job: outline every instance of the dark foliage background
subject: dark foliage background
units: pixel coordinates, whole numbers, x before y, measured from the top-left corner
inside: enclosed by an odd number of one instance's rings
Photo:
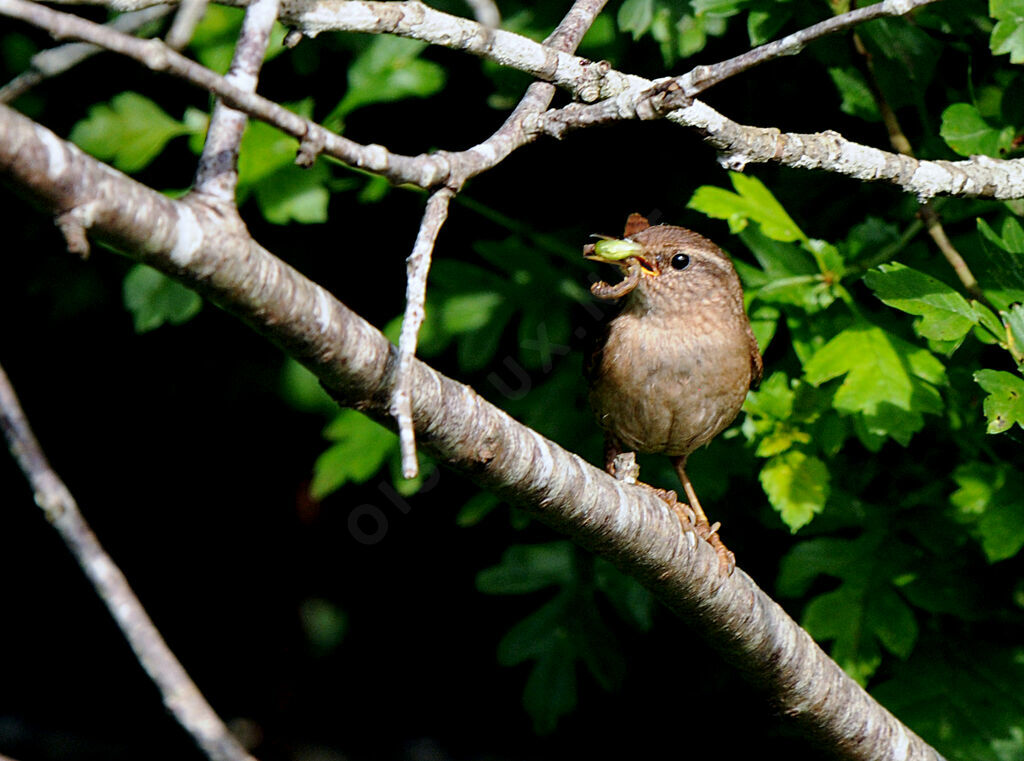
[[[50,221],[7,191],[3,205],[5,273],[0,282],[2,359],[44,446],[99,535],[200,687],[263,759],[501,759],[697,752],[713,743],[727,757],[768,752],[816,758],[767,703],[639,588],[443,469],[414,484],[397,480],[394,436],[350,412],[339,417],[309,378],[231,318],[102,248],[87,263],[70,258]],[[586,408],[580,357],[597,325],[584,290],[593,269],[578,256],[590,233],[616,234],[630,211],[701,230],[738,259],[766,347],[767,383],[733,431],[693,458],[693,480],[740,564],[904,720],[951,757],[1024,759],[1021,546],[1024,542],[1019,376],[1024,237],[1017,238],[1019,204],[950,200],[941,206],[948,234],[980,278],[999,333],[951,318],[970,297],[916,222],[917,203],[893,188],[772,167],[750,167],[753,184],[734,184],[699,137],[663,122],[587,131],[530,146],[470,184],[454,205],[436,252],[421,354],[538,430],[597,462],[601,437]],[[770,63],[707,92],[708,103],[742,123],[806,132],[834,129],[853,141],[889,148],[869,84],[873,74],[921,158],[1017,154],[1022,78],[992,33],[1016,3],[940,2],[909,20],[878,21],[859,30],[870,60],[850,35],[814,43],[802,55]],[[12,462],[0,458],[0,578],[4,579],[0,751],[20,759],[185,758],[198,754],[169,718],[100,604],[37,510]],[[268,61],[259,91],[313,113],[357,140],[408,152],[469,147],[497,128],[529,79],[448,51],[396,41],[326,33]],[[250,130],[242,171],[243,213],[257,239],[393,336],[403,306],[405,259],[415,237],[424,197],[325,162],[307,174],[289,166],[295,144],[259,126]],[[204,94],[108,55],[91,60],[15,103],[23,111],[158,189],[187,188],[210,104]],[[845,9],[841,3],[744,0],[629,0],[610,4],[579,52],[651,78],[716,61]],[[815,354],[866,325],[876,327],[897,358],[916,394],[899,409],[874,344],[852,343],[844,355],[879,382],[838,403],[843,374]],[[240,12],[213,7],[190,52],[223,71]],[[507,27],[541,39],[565,10],[562,4],[502,2]],[[0,30],[6,79],[49,41],[31,29]],[[891,259],[939,280],[924,286],[875,269]],[[646,458],[645,479],[672,487],[667,462]],[[971,377],[983,369],[998,371],[998,392]],[[1001,413],[1009,431],[985,434]],[[781,294],[768,284],[798,278]]]

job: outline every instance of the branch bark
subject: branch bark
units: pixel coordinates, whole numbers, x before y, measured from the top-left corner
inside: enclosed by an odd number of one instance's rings
[[[723,657],[763,691],[805,734],[840,757],[850,759],[939,759],[940,755],[884,709],[832,662],[807,634],[740,569],[729,577],[719,575],[717,553],[691,531],[681,532],[677,517],[648,490],[619,482],[516,421],[478,396],[471,388],[443,376],[420,361],[412,361],[413,419],[422,443],[440,459],[484,488],[491,489],[637,578],[696,629]],[[188,285],[231,312],[311,369],[335,398],[385,422],[397,375],[397,351],[378,331],[315,284],[259,246],[238,220],[225,219],[193,197],[176,202],[97,162],[46,129],[0,105],[0,168],[14,185],[52,215],[87,206],[90,233]]]
[[[254,761],[213,710],[165,642],[118,567],[103,548],[82,515],[72,494],[51,466],[31,429],[5,371],[0,366],[0,424],[12,454],[30,483],[35,501],[67,546],[101,598],[134,652],[138,661],[157,687],[167,708],[211,761]]]
[[[689,75],[653,81],[615,71],[605,62],[595,63],[522,37],[433,10],[414,0],[394,2],[358,2],[354,0],[292,0],[282,6],[281,17],[311,36],[328,29],[394,33],[470,52],[518,69],[565,88],[582,102],[540,114],[528,114],[498,141],[495,136],[465,151],[404,156],[377,145],[358,144],[251,92],[246,92],[156,40],[141,41],[69,14],[56,12],[27,0],[0,0],[0,13],[43,27],[58,37],[72,37],[92,42],[130,57],[157,71],[167,71],[208,90],[230,105],[301,140],[301,160],[311,162],[321,151],[351,165],[383,176],[396,184],[409,183],[425,188],[445,186],[457,190],[469,179],[495,166],[518,146],[534,141],[541,133],[561,138],[573,130],[626,120],[663,118],[698,132],[719,152],[722,165],[741,172],[750,163],[776,163],[797,168],[829,171],[864,181],[888,181],[923,200],[940,195],[1010,199],[1024,197],[1024,160],[977,156],[961,161],[920,160],[852,142],[832,130],[816,133],[783,133],[777,129],[741,125],[687,94],[683,84]],[[886,0],[877,15],[894,15],[937,0]],[[782,45],[784,54],[795,50],[792,45]],[[773,58],[765,53],[757,62]]]

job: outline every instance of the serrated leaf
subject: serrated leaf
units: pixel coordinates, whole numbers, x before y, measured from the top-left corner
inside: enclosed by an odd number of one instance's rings
[[[346,116],[359,108],[376,103],[391,102],[411,97],[425,98],[443,89],[446,76],[444,68],[433,62],[418,57],[427,46],[425,42],[387,35],[377,35],[349,67],[347,75],[348,87],[344,97],[324,120],[324,125],[336,130],[340,128]]]
[[[477,524],[500,504],[498,497],[489,491],[480,491],[464,503],[456,517],[456,524],[461,527],[473,526]]]
[[[562,541],[539,545],[514,545],[505,551],[499,564],[478,573],[476,580],[477,589],[487,594],[525,594],[553,585],[567,585],[573,577],[573,552],[571,544]]]
[[[978,154],[998,157],[1005,153],[1012,147],[1014,132],[1012,127],[998,127],[991,124],[984,118],[975,106],[965,103],[955,103],[946,108],[942,115],[940,134],[949,146],[960,155],[967,156]]]
[[[1010,63],[1017,64],[1024,63],[1024,2],[1020,0],[989,0],[990,15],[998,21],[992,30],[990,40],[990,49],[994,55],[1010,54]]]
[[[1014,357],[1019,358],[1024,355],[1024,305],[1020,304],[1014,304],[1007,310],[1000,312],[1000,317],[1006,328],[1006,332],[1009,340],[1009,348]]]
[[[1003,433],[1015,424],[1024,427],[1024,379],[1008,372],[988,369],[984,369],[974,373],[974,379],[988,394],[984,402],[984,411],[988,422],[987,433]]]
[[[985,271],[978,274],[987,297],[997,309],[1008,309],[1013,303],[1024,301],[1024,230],[1018,222],[1008,216],[1002,225],[1001,234],[997,234],[984,219],[978,218],[977,224],[986,257]]]
[[[244,14],[243,8],[227,7],[211,4],[205,11],[190,40],[189,47],[203,65],[222,75],[228,71],[238,42],[238,37]],[[280,23],[275,22],[267,46],[265,60],[269,60],[282,53],[285,49],[282,43],[287,30]]]
[[[784,523],[794,532],[811,521],[815,514],[821,512],[828,498],[830,476],[827,468],[821,460],[797,450],[790,450],[769,460],[761,470],[760,481],[774,509],[779,512]]]
[[[957,341],[963,338],[978,321],[977,313],[968,301],[951,287],[928,275],[901,264],[880,265],[879,270],[867,272],[865,282],[883,303],[907,313],[922,317],[915,325],[916,332],[924,338],[949,341]]]
[[[167,142],[177,136],[192,132],[189,126],[172,118],[150,99],[137,93],[128,91],[115,96],[108,104],[99,104],[91,107],[87,118],[77,122],[70,134],[70,140],[84,150],[98,158],[108,161],[123,172],[135,172],[145,167],[161,153]]]
[[[1024,546],[1024,493],[1022,493],[1020,480],[1016,479],[1012,485],[1018,488],[1011,491],[1003,489],[978,522],[978,530],[981,536],[983,549],[989,562],[993,563],[1015,557]]]
[[[882,658],[877,639],[868,628],[865,621],[864,595],[850,584],[844,584],[838,590],[815,597],[807,607],[800,623],[818,641],[834,641],[830,656],[854,679],[863,686],[879,666]]]
[[[787,420],[792,414],[795,397],[795,391],[791,388],[789,378],[784,372],[779,371],[771,374],[767,379],[763,381],[758,390],[749,392],[744,407],[746,411],[752,414],[781,421]]]
[[[982,514],[991,502],[995,493],[1000,489],[1005,481],[1005,475],[999,467],[977,461],[958,466],[952,475],[959,488],[950,495],[950,502],[962,515]]]
[[[807,241],[807,237],[800,229],[761,181],[756,178],[730,171],[730,177],[736,193],[712,186],[703,186],[697,189],[687,206],[711,217],[728,221],[731,231],[737,234],[751,222],[756,222],[767,237],[781,242]]]
[[[907,658],[911,653],[918,638],[918,626],[912,611],[903,599],[890,586],[880,584],[873,587],[866,601],[865,623],[888,651],[901,658]]]
[[[311,224],[326,222],[330,194],[326,186],[330,171],[326,163],[318,162],[308,169],[289,164],[255,185],[253,191],[264,218],[270,223],[282,225],[292,222]]]
[[[783,596],[798,597],[806,593],[815,579],[822,574],[843,578],[849,565],[859,559],[859,546],[850,540],[826,537],[803,541],[797,544],[782,558],[777,585],[778,593]]]
[[[625,0],[619,9],[617,16],[617,22],[621,31],[631,33],[635,42],[644,35],[650,27],[654,16],[654,0]]]
[[[539,734],[548,734],[554,730],[560,717],[570,712],[575,708],[577,700],[576,691],[575,661],[570,643],[563,639],[558,639],[555,646],[549,650],[539,659],[531,672],[524,689],[523,698],[524,706],[533,719],[535,731]]]
[[[491,321],[496,311],[503,301],[502,295],[492,291],[477,292],[456,294],[444,300],[442,307],[440,325],[442,329],[451,334],[460,334],[480,329]]]
[[[872,694],[929,742],[937,744],[949,758],[976,759],[980,761],[1012,761],[1024,757],[1024,652],[1019,646],[1008,646],[997,636],[986,640],[981,631],[978,636],[963,639],[944,633],[921,643],[907,662],[894,664],[890,679],[872,689]]]
[[[844,113],[872,122],[880,121],[881,117],[873,94],[864,77],[858,70],[852,67],[829,67],[828,72],[841,98],[840,110]]]
[[[397,447],[397,436],[363,415],[351,409],[347,409],[340,412],[324,431],[324,436],[336,442],[318,457],[314,465],[314,473],[310,488],[311,495],[316,499],[322,499],[348,482],[364,482],[380,471],[390,455]]]
[[[936,386],[945,384],[945,368],[927,349],[915,346],[867,322],[858,322],[841,332],[813,355],[804,367],[806,380],[816,386],[834,378],[845,376],[833,399],[833,408],[844,414],[859,413],[854,425],[862,424],[869,437],[890,436],[906,446],[913,434],[923,427],[923,413],[940,414],[944,406]]]
[[[624,574],[607,561],[599,558],[595,566],[595,581],[597,586],[607,597],[622,618],[642,631],[648,631],[653,624],[653,615],[655,600],[651,592],[640,584],[637,580]]]
[[[180,324],[189,320],[201,310],[202,300],[196,293],[152,268],[145,265],[138,264],[133,267],[125,277],[123,285],[123,298],[125,306],[132,314],[136,333],[148,332],[166,323]]]
[[[560,594],[516,624],[503,636],[498,645],[498,662],[505,666],[517,665],[527,660],[539,658],[554,647],[559,638],[565,639],[568,635],[565,625],[568,595]]]
[[[758,46],[774,38],[779,31],[792,16],[792,11],[788,9],[779,9],[778,7],[781,3],[773,2],[763,9],[752,9],[748,15],[747,24],[748,36],[751,46]]]
[[[875,76],[890,105],[895,108],[920,104],[923,108],[922,94],[928,89],[943,49],[942,45],[921,28],[904,18],[880,18],[858,27],[858,32],[871,54]]]

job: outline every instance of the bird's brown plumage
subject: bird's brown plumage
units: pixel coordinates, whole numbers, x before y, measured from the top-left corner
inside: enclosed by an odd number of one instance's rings
[[[624,293],[619,314],[611,320],[602,339],[588,363],[589,400],[601,425],[608,432],[610,452],[629,450],[672,455],[693,509],[706,521],[684,470],[687,456],[719,434],[735,419],[750,388],[758,385],[762,374],[762,359],[745,312],[741,284],[731,261],[713,242],[688,229],[669,225],[649,226],[644,218],[634,213],[626,224],[626,240],[639,245],[636,255],[617,262],[626,274],[626,281],[618,288],[597,284],[595,294]],[[583,251],[591,258],[600,258],[592,244]]]

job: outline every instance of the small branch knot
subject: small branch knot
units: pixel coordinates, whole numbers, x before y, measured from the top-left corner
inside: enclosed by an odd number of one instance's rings
[[[308,168],[312,166],[319,155],[323,150],[325,146],[325,139],[323,133],[319,130],[314,129],[312,130],[308,129],[301,142],[295,160],[295,164],[303,168]]]
[[[87,235],[87,231],[92,225],[94,221],[94,208],[92,204],[85,204],[73,208],[58,215],[55,219],[55,223],[65,240],[68,251],[78,256],[84,260],[89,258],[90,246]]]

